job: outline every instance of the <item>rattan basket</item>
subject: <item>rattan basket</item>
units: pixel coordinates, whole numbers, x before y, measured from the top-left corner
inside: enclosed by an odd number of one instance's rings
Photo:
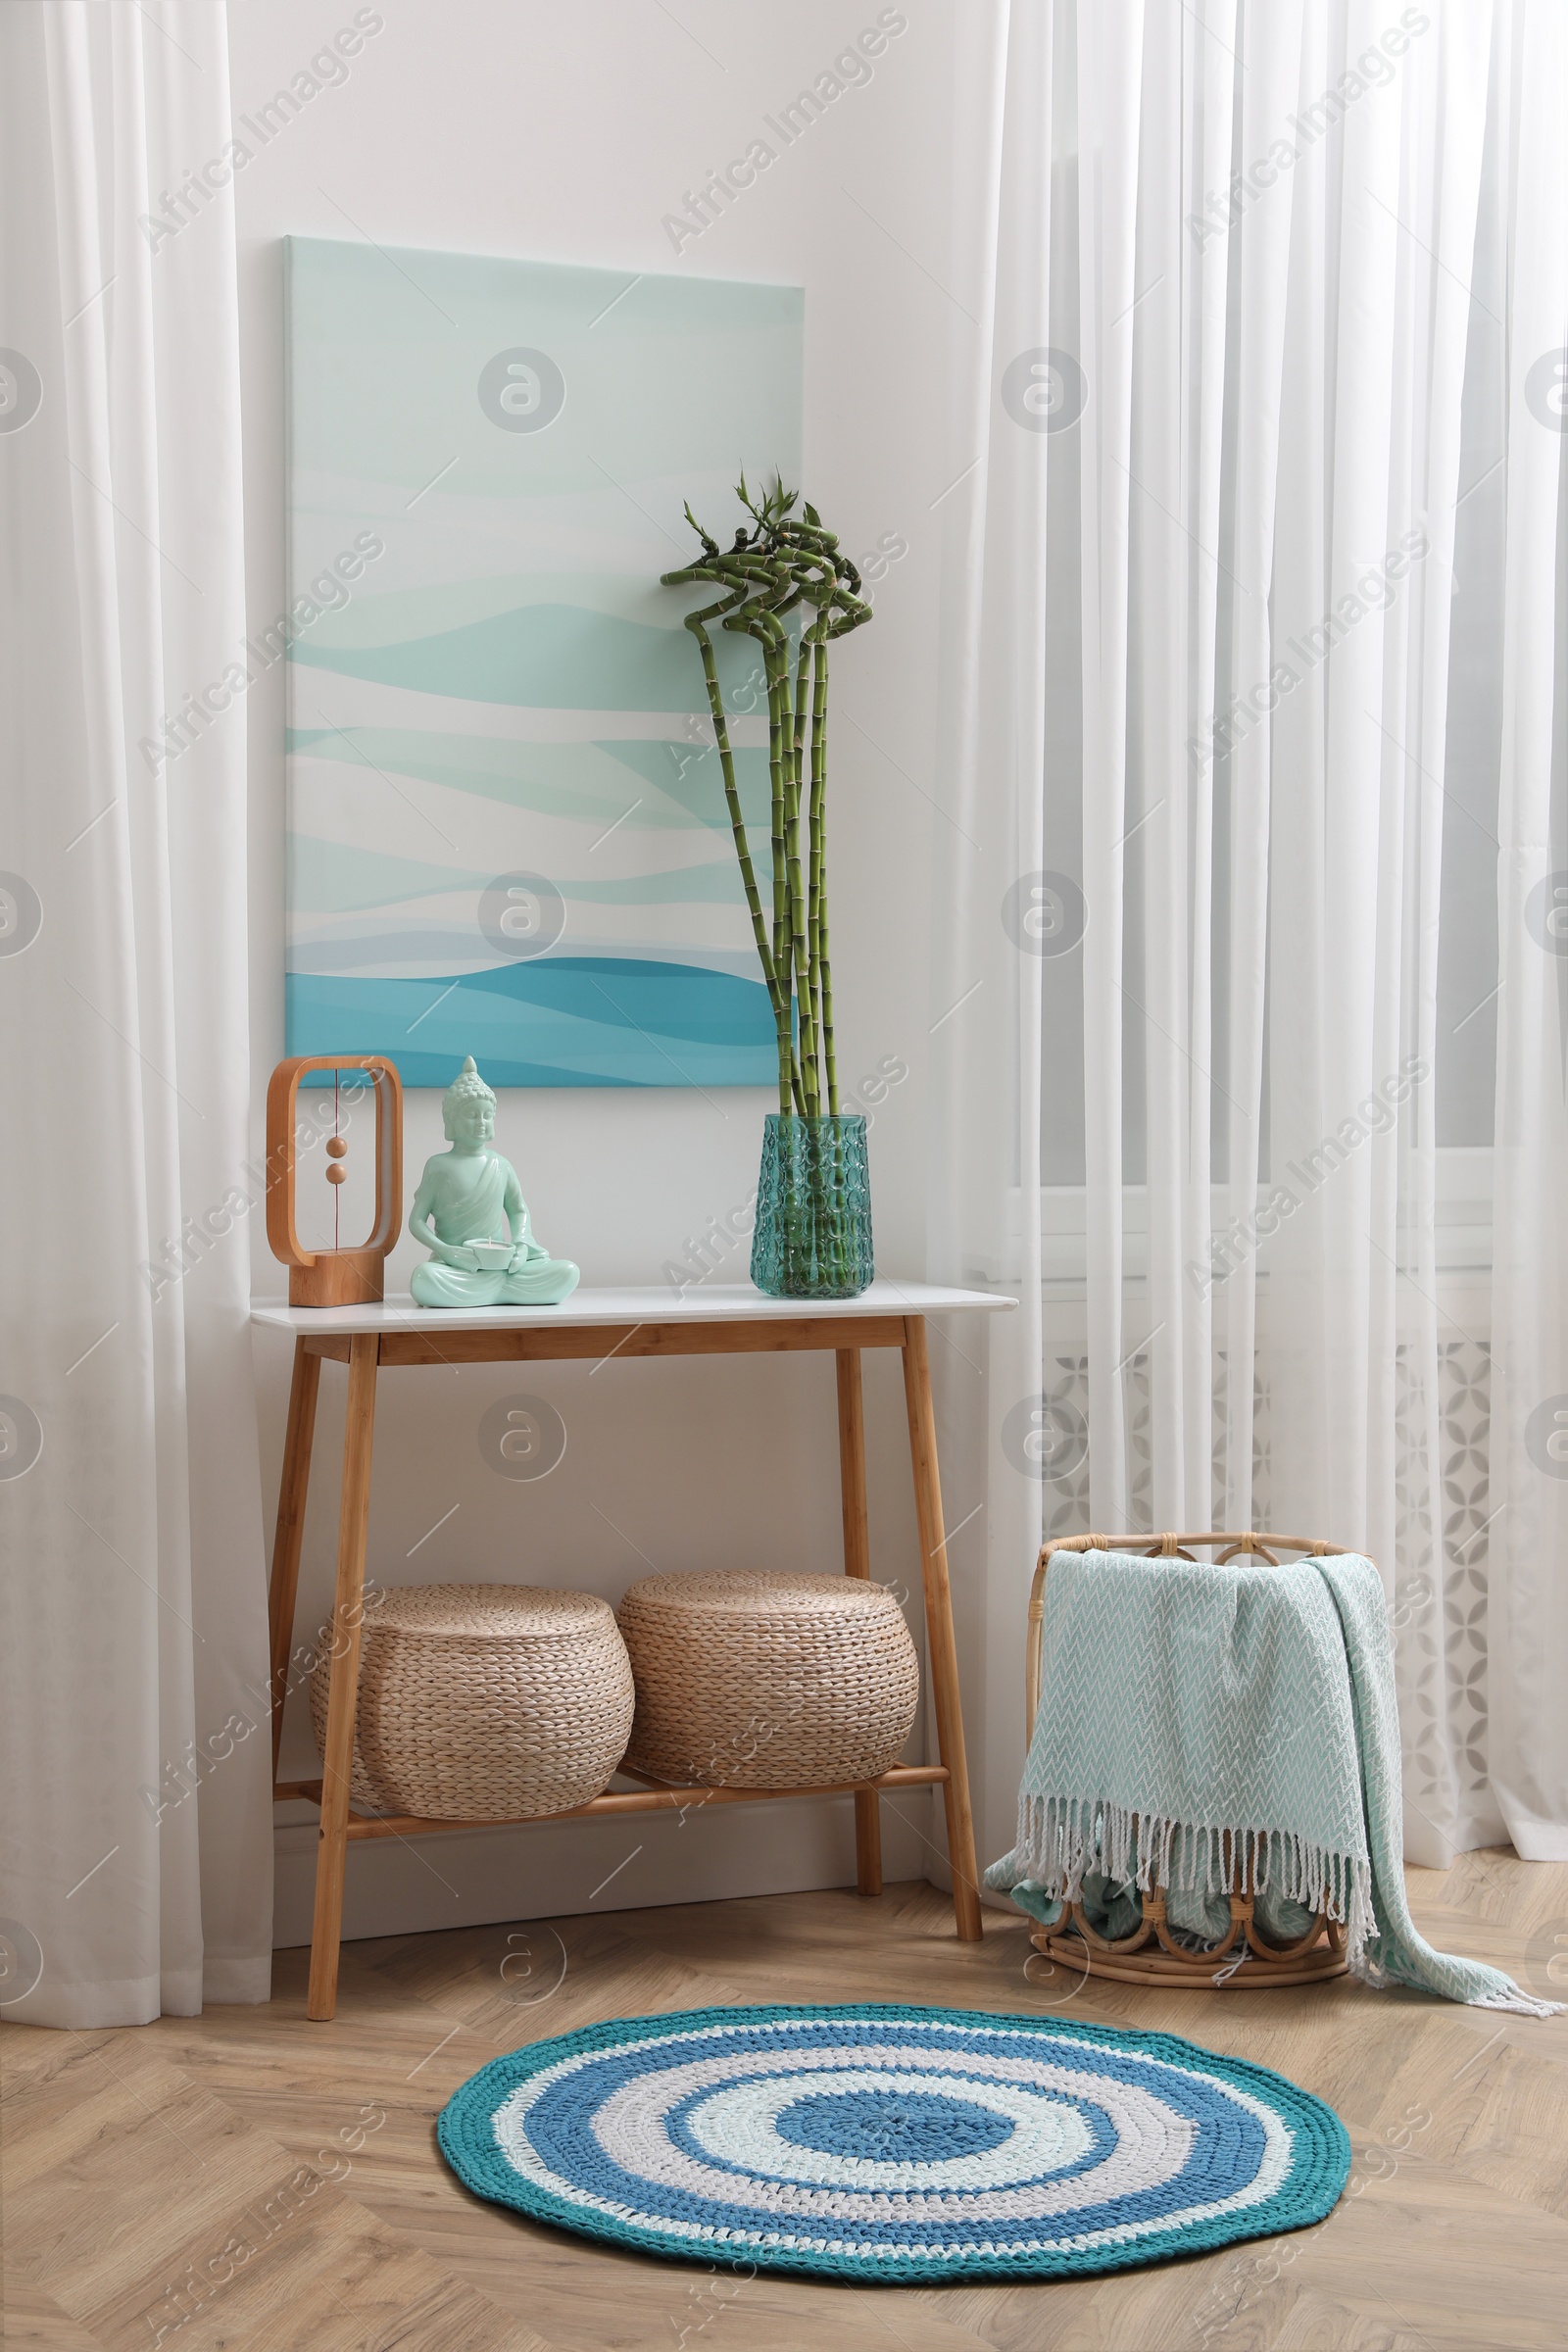
[[[1030,1939],[1046,1960],[1048,1978],[1060,1969],[1067,1983],[1090,1974],[1125,1983],[1212,1990],[1289,1987],[1342,1976],[1347,1970],[1345,1928],[1320,1912],[1303,1936],[1285,1946],[1267,1940],[1256,1918],[1250,1884],[1229,1896],[1230,1920],[1227,1932],[1214,1944],[1200,1946],[1172,1932],[1166,1917],[1164,1890],[1156,1888],[1141,1894],[1142,1917],[1130,1935],[1110,1942],[1098,1934],[1078,1901],[1054,1927],[1035,1926]],[[1041,1699],[1046,1581],[1053,1554],[1111,1550],[1196,1562],[1196,1551],[1212,1550],[1221,1566],[1240,1553],[1277,1567],[1281,1550],[1316,1556],[1341,1554],[1343,1547],[1318,1540],[1247,1532],[1120,1536],[1090,1535],[1047,1541],[1039,1553],[1029,1604],[1026,1651],[1027,1729],[1031,1740]]]
[[[889,1591],[867,1580],[840,1575],[719,1572],[650,1577],[630,1588],[617,1613],[636,1680],[637,1706],[626,1765],[652,1778],[686,1785],[771,1788],[829,1787],[874,1778],[897,1761],[913,1722],[919,1688],[918,1660],[900,1608]]]
[[[351,1799],[355,1809],[449,1820],[529,1819],[572,1809],[601,1792],[621,1757],[632,1722],[634,1695],[630,1665],[611,1608],[593,1594],[517,1586],[455,1585],[395,1589],[364,1624]],[[330,1659],[323,1655],[311,1679],[312,1717],[318,1751],[324,1751]]]

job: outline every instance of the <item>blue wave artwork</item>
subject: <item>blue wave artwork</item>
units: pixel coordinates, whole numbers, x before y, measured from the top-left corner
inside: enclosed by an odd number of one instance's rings
[[[287,257],[288,610],[265,636],[288,644],[287,1052],[387,1054],[408,1086],[446,1086],[467,1053],[499,1086],[768,1086],[777,1074],[773,1022],[756,957],[697,653],[682,619],[704,597],[658,584],[696,550],[685,504],[723,541],[742,518],[733,484],[800,473],[804,297],[794,288],[291,238]],[[758,649],[748,638],[718,638],[739,791],[765,904],[770,898],[766,701]]]

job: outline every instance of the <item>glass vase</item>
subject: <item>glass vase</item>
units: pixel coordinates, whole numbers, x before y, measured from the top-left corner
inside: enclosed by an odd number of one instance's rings
[[[752,1281],[766,1296],[781,1298],[848,1298],[859,1295],[874,1279],[874,1267],[865,1119],[862,1113],[843,1113],[812,1118],[769,1113],[765,1123],[751,1264]]]

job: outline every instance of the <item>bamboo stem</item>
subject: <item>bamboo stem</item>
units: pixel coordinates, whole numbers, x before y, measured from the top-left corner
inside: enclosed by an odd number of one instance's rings
[[[744,592],[738,591],[736,597],[687,618],[686,625],[698,640],[734,840],[756,942],[770,1000],[777,1006],[778,983],[765,926],[738,791],[724,707],[711,642],[705,625],[708,619],[727,609]]]
[[[832,1020],[832,1002],[826,908],[826,714],[828,680],[825,606],[818,624],[813,652],[813,684],[811,733],[811,823],[813,854],[812,891],[814,931],[812,943],[814,1010],[821,1040],[829,1115],[837,1115],[838,1094]]]
[[[769,574],[775,595],[757,610],[754,631],[764,643],[770,693],[770,771],[774,777],[775,883],[774,954],[776,969],[793,975],[797,1028],[797,1062],[804,1099],[801,1107],[808,1118],[816,1114],[816,1073],[805,934],[805,909],[800,852],[800,780],[796,756],[797,737],[789,642],[778,610],[799,601],[786,566]]]
[[[799,1056],[805,1090],[807,1117],[818,1116],[818,1091],[810,962],[807,923],[807,904],[801,831],[801,780],[798,773],[787,773],[785,813],[791,947],[795,978],[799,1039]]]
[[[788,916],[787,824],[788,813],[787,740],[781,678],[776,647],[771,634],[759,633],[762,647],[769,701],[769,759],[771,797],[771,849],[773,891],[773,955],[780,983],[782,1021],[791,1043],[791,1086],[787,1098],[781,1084],[780,1108],[786,1114],[793,1105],[805,1109],[805,1091],[793,1013],[793,976]]]
[[[815,1111],[820,1107],[820,1083],[817,1065],[817,1040],[819,1033],[815,972],[815,914],[816,852],[811,804],[808,802],[804,850],[806,873],[805,932],[806,962],[804,970],[798,970],[797,981],[803,1003],[809,1006],[809,1075],[807,1092]],[[794,796],[799,840],[799,819],[806,760],[806,740],[808,717],[807,691],[811,671],[813,645],[811,626],[802,624],[796,665],[793,749]]]
[[[706,623],[715,616],[726,615],[750,594],[751,578],[731,581],[729,565],[693,566],[681,579],[712,578],[730,586],[729,596],[688,617],[685,624],[699,643],[735,845],[756,943],[774,1018],[778,1054],[781,1107],[801,1093],[794,1069],[791,1007],[787,986],[781,987],[776,957],[770,947],[741,807],[716,662]],[[775,875],[780,863],[775,854]]]
[[[780,1036],[780,1111],[806,1113],[807,1100],[803,1069],[792,1029],[792,935],[788,866],[788,770],[791,734],[787,644],[781,624],[756,599],[745,611],[725,618],[724,627],[752,636],[761,646],[769,708],[769,756],[773,915],[771,953],[778,988],[774,1008]],[[789,1079],[785,1079],[786,1041],[789,1054]]]

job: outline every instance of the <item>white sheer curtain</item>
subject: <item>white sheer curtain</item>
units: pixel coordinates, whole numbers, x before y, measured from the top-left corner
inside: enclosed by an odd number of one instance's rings
[[[1021,1290],[1025,1309],[993,1360],[988,1421],[984,1837],[1005,1840],[1022,1726],[1013,1681],[1024,1586],[1039,1530],[1267,1524],[1366,1548],[1384,1568],[1396,1634],[1406,1741],[1407,1851],[1432,1864],[1509,1830],[1523,1852],[1560,1852],[1568,1819],[1568,1722],[1548,1698],[1568,1668],[1567,1503],[1540,1414],[1560,1403],[1568,1472],[1563,961],[1544,926],[1568,850],[1550,831],[1562,387],[1551,370],[1568,335],[1568,101],[1563,12],[1545,0],[1200,0],[1199,7],[1048,0],[988,18],[992,104],[972,108],[987,335],[956,407],[955,466],[982,451],[968,507],[950,520],[953,811],[964,828],[956,880],[938,892],[932,1261]],[[1489,1334],[1437,1265],[1437,1012],[1445,818],[1456,538],[1470,497],[1493,521],[1466,544],[1506,599],[1499,881],[1497,1380],[1490,1447],[1494,1493],[1451,1478],[1455,1388],[1485,1396]]]
[[[231,204],[217,168],[176,234],[150,240],[138,220],[230,139],[223,8],[24,3],[0,11],[0,549],[8,593],[0,655],[5,817],[0,895],[0,1009],[12,1128],[0,1174],[5,1259],[0,1460],[3,1635],[0,1997],[8,2019],[47,2025],[119,2025],[266,1995],[270,1977],[271,1849],[261,1508],[247,1324],[247,1114],[243,598],[235,252]],[[163,722],[183,709],[187,749],[170,760]]]
[[[1568,944],[1568,17],[1560,6],[1528,8],[1512,56],[1498,143],[1508,284],[1504,368],[1508,453],[1503,565],[1503,715],[1498,810],[1499,998],[1493,1322],[1494,1373],[1490,1690],[1492,1782],[1512,1841],[1526,1859],[1568,1860],[1568,1117],[1565,1113]]]

